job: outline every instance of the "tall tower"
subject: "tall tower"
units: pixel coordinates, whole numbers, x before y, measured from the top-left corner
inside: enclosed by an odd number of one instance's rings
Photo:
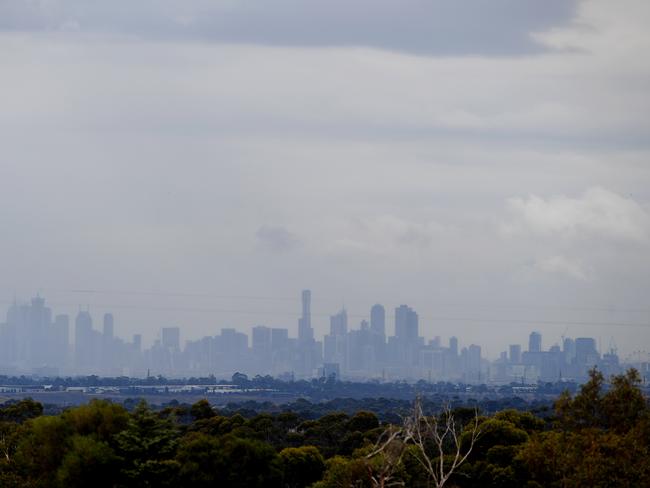
[[[370,316],[370,329],[375,333],[381,336],[381,337],[385,337],[385,310],[383,306],[379,304],[375,304],[371,309]]]
[[[401,340],[405,340],[409,342],[417,342],[419,334],[418,314],[412,309],[405,305],[401,305],[395,309],[395,336]]]
[[[77,369],[77,373],[85,371],[92,366],[95,355],[93,340],[93,334],[92,319],[88,311],[79,311],[75,321],[75,365]]]
[[[533,331],[529,337],[529,349],[528,347],[529,352],[533,352],[537,353],[542,351],[542,337],[540,333]]]
[[[112,340],[114,336],[114,316],[110,313],[105,313],[103,319],[103,333],[104,337],[108,340]]]
[[[302,290],[302,316],[299,320],[298,337],[299,343],[304,344],[313,342],[314,336],[313,328],[311,326],[311,290]]]

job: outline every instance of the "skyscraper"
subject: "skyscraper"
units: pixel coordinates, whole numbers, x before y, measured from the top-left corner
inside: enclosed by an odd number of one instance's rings
[[[379,304],[375,304],[371,309],[370,316],[370,327],[371,331],[384,337],[385,337],[385,310],[383,306]]]
[[[348,319],[346,310],[342,309],[340,312],[330,317],[330,335],[343,335],[347,334],[348,330]]]
[[[404,340],[410,343],[414,343],[417,342],[419,334],[418,314],[412,309],[406,305],[401,305],[395,309],[395,336],[401,340]]]
[[[114,319],[112,313],[105,313],[103,319],[103,333],[104,337],[108,340],[112,340],[114,336]]]
[[[509,360],[511,364],[520,364],[521,362],[521,345],[517,344],[513,344],[509,346]]]
[[[299,320],[298,336],[299,342],[302,345],[311,344],[314,340],[314,332],[311,326],[311,290],[302,290],[302,316]]]
[[[66,364],[69,352],[69,319],[68,315],[56,315],[52,328],[51,346],[54,352],[55,361],[54,364],[59,367],[65,366]]]
[[[92,319],[88,311],[80,311],[75,320],[75,365],[78,370],[85,371],[92,367],[95,358],[93,330],[92,325]]]
[[[541,333],[533,331],[529,337],[529,347],[527,351],[537,353],[542,351],[542,338]]]
[[[162,346],[169,349],[180,350],[180,331],[179,327],[166,327],[162,329]]]

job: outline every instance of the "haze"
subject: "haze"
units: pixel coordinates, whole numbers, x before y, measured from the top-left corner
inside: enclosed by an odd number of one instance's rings
[[[296,335],[302,288],[312,289],[313,326],[319,336],[329,329],[329,316],[345,305],[354,328],[377,301],[387,307],[389,332],[393,308],[406,303],[419,312],[421,334],[483,345],[483,355],[494,358],[511,343],[527,343],[531,329],[542,331],[546,348],[565,334],[600,338],[603,350],[614,342],[622,358],[647,347],[650,337],[650,64],[649,3],[645,1],[422,0],[294,1],[115,0],[111,2],[0,0],[0,280],[1,316],[15,297],[22,302],[40,292],[54,312],[74,315],[82,304],[99,320],[105,311],[114,313],[116,335],[142,333],[149,344],[163,327],[180,326],[182,340],[215,334],[224,326],[248,332],[253,324],[287,328]]]

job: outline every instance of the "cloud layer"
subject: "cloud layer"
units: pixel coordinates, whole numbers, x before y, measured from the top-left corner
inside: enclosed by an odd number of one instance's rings
[[[307,2],[299,0],[269,0],[262,2],[251,0],[186,0],[182,1],[116,0],[109,2],[90,2],[83,0],[8,0],[0,3],[0,28],[7,30],[60,31],[129,35],[144,39],[190,39],[216,42],[292,46],[348,46],[367,47],[425,55],[517,55],[541,52],[545,48],[530,35],[571,21],[576,9],[576,0],[548,0],[541,4],[533,0],[357,0],[353,2],[338,0]]]
[[[641,0],[568,2],[506,1],[213,2],[209,1],[9,1],[0,2],[0,50],[2,57],[0,128],[0,281],[5,297],[27,297],[36,290],[131,289],[290,297],[306,286],[314,290],[314,309],[326,315],[346,302],[351,314],[363,315],[378,300],[390,308],[404,302],[418,309],[426,336],[459,334],[466,342],[482,342],[494,357],[507,340],[524,342],[536,320],[640,322],[650,286],[649,206],[650,202],[650,40],[645,23],[650,3]],[[116,327],[153,337],[161,325],[183,324],[187,338],[214,332],[223,325],[246,329],[260,320],[295,329],[296,303],[179,303],[185,313],[151,311],[170,304],[125,297],[125,305],[100,296],[93,305],[98,313],[122,304]],[[615,335],[621,349],[650,338],[644,329],[584,329],[572,335]],[[521,318],[519,328],[488,330],[482,322],[446,322],[443,317]],[[61,293],[59,311],[76,312],[80,297]],[[202,313],[208,307],[252,313]],[[625,311],[603,318],[602,307]],[[320,318],[313,323],[321,333],[329,324]],[[544,334],[561,334],[550,326]]]

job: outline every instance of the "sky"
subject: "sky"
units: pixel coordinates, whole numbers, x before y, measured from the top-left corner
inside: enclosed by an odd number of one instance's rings
[[[346,306],[354,328],[377,301],[387,307],[391,334],[393,307],[407,303],[419,313],[421,333],[427,337],[458,335],[461,345],[482,344],[484,356],[495,357],[511,343],[526,343],[531,330],[541,330],[545,349],[565,336],[597,338],[603,351],[615,346],[622,357],[650,348],[650,37],[650,3],[645,0],[313,0],[112,0],[0,0],[0,318],[15,296],[21,302],[40,292],[58,314],[89,307],[98,329],[102,313],[113,311],[118,335],[142,333],[149,344],[163,326],[181,326],[183,340],[217,334],[221,326],[248,330],[257,323],[296,331],[301,288],[311,288],[317,336],[328,330],[328,316]]]

